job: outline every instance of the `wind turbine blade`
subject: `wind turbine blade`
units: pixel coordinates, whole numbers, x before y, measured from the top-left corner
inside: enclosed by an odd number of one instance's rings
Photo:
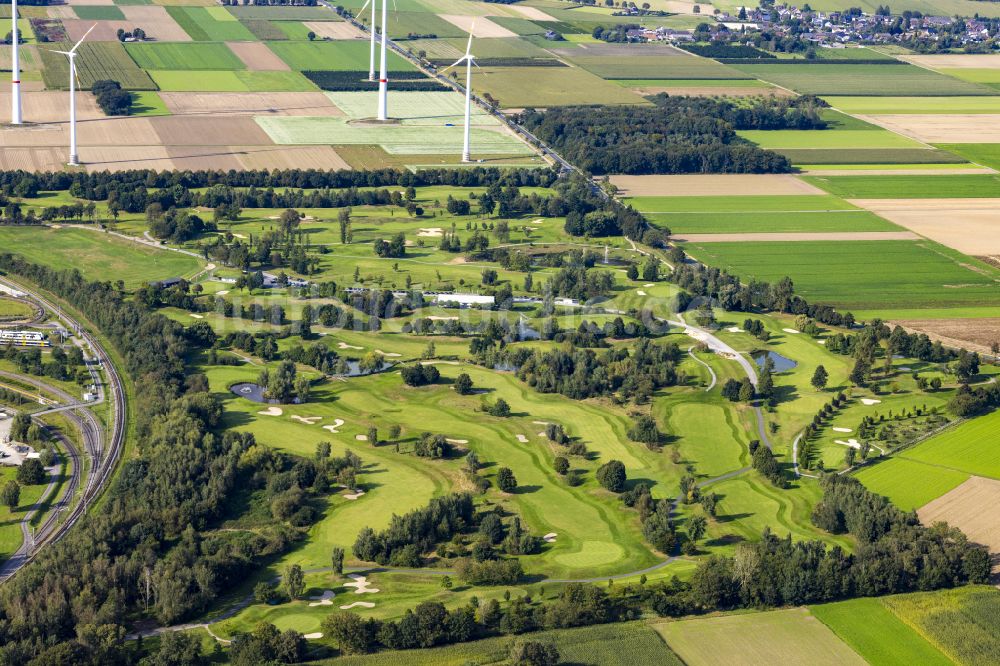
[[[455,67],[467,59],[467,56],[463,56],[452,64],[445,68],[440,71],[439,74],[443,74],[447,71]]]
[[[468,57],[471,52],[471,46],[475,25],[475,18],[470,27],[469,36],[467,45],[466,56]]]
[[[83,36],[76,44],[71,50],[71,52],[75,52],[76,50],[83,42],[90,33],[96,28],[98,24],[96,22]]]
[[[366,0],[364,4],[358,11],[357,15],[360,16],[368,6],[369,4],[372,0]]]

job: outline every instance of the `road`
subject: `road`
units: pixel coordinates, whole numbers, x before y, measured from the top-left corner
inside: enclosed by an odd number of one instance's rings
[[[107,432],[88,407],[96,403],[79,403],[76,398],[37,379],[16,375],[19,380],[50,392],[64,402],[61,406],[34,414],[33,417],[60,411],[77,425],[81,433],[85,454],[92,463],[78,502],[72,502],[83,481],[83,458],[68,440],[64,438],[68,454],[73,460],[72,473],[62,500],[56,503],[31,539],[25,539],[20,548],[0,566],[0,582],[11,577],[32,560],[42,546],[59,540],[86,512],[107,486],[124,447],[126,404],[124,390],[119,373],[99,341],[63,310],[24,285],[4,278],[0,282],[21,290],[53,316],[63,322],[92,353],[88,363],[92,375],[98,380],[99,398],[97,402],[108,401],[110,406],[111,433]],[[103,387],[99,381],[98,368],[104,368],[107,384]],[[27,528],[22,522],[22,530]],[[68,510],[68,515],[61,517]]]

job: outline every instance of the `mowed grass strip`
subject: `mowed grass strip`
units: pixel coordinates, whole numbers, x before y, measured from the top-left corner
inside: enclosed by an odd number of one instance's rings
[[[720,664],[808,664],[812,666],[841,666],[862,665],[866,662],[816,618],[803,608],[660,623],[653,626],[688,666],[716,666]]]
[[[970,161],[980,165],[1000,170],[1000,144],[938,144],[939,148],[955,153]]]
[[[1000,409],[988,414],[962,423],[939,434],[900,454],[901,457],[934,465],[938,465],[971,474],[1000,479]]]
[[[934,646],[886,608],[879,599],[860,598],[847,601],[810,607],[811,613],[821,621],[867,661],[875,666],[949,666],[952,662]]]
[[[904,511],[914,510],[941,496],[965,482],[970,474],[934,466],[895,456],[865,466],[855,473],[856,478],[874,493],[888,497],[891,502]]]
[[[966,164],[966,159],[945,150],[926,148],[882,148],[878,149],[856,148],[822,148],[818,149],[806,148],[775,149],[798,166],[819,164],[846,167],[853,165],[886,165],[894,169],[907,165],[937,165]]]
[[[0,227],[0,245],[7,251],[23,256],[30,261],[56,268],[75,267],[88,279],[114,280],[123,279],[128,287],[135,287],[144,282],[171,277],[189,277],[199,270],[201,263],[198,259],[179,253],[165,251],[122,240],[95,231],[80,229],[53,229],[33,227],[9,227]]]
[[[897,97],[853,96],[830,96],[824,98],[831,106],[846,113],[872,115],[895,114],[974,114],[978,113],[993,114],[1000,113],[1000,96],[972,97],[968,96],[948,97],[931,97],[919,96]]]
[[[696,213],[646,213],[647,217],[659,226],[665,226],[675,233],[730,233],[753,232],[757,233],[778,232],[832,232],[901,231],[900,227],[868,211],[852,211],[732,213],[723,215],[714,212]]]
[[[364,40],[350,40],[352,41],[282,42],[269,43],[268,46],[291,68],[298,71],[322,69],[336,71],[367,71],[369,64],[369,42]],[[388,53],[387,64],[390,71],[411,71],[415,69],[413,65],[395,53]]]
[[[77,70],[80,86],[85,89],[89,89],[95,81],[108,79],[117,81],[125,88],[131,90],[155,90],[156,86],[148,74],[135,63],[120,42],[85,42],[78,47]],[[38,49],[43,64],[42,77],[47,89],[68,89],[69,81],[69,71],[68,60],[64,55],[52,52],[46,49]],[[50,44],[50,48],[58,50],[68,50],[73,44]]]
[[[626,198],[624,201],[639,211],[646,213],[746,213],[769,212],[807,212],[811,213],[860,209],[838,197],[830,195],[796,195],[726,196],[721,192],[719,196],[647,196]]]
[[[131,43],[126,45],[126,50],[140,67],[147,70],[238,70],[245,69],[245,65],[225,44],[217,43]]]
[[[904,307],[966,305],[988,305],[996,302],[999,270],[930,241],[880,240],[876,241],[820,241],[737,243],[688,243],[683,247],[691,255],[709,265],[725,269],[746,279],[757,279],[775,283],[787,275],[793,280],[797,292],[809,300],[847,308]]]
[[[986,174],[942,174],[944,175],[854,176],[803,177],[806,181],[832,194],[848,199],[897,199],[920,198],[991,198],[1000,197],[1000,175]]]
[[[921,68],[909,65],[782,64],[779,60],[766,64],[731,65],[736,69],[750,76],[791,89],[802,94],[899,96],[914,95],[939,96],[968,95],[991,95],[997,92],[988,87],[955,79]]]
[[[923,146],[920,142],[886,130],[852,129],[826,129],[824,130],[744,130],[737,132],[740,136],[766,149],[841,149],[858,148],[871,149],[916,148]]]

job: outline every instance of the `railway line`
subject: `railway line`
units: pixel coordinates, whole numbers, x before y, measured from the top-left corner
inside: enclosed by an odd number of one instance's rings
[[[83,451],[79,451],[66,436],[62,438],[67,450],[67,455],[73,460],[72,473],[61,498],[51,506],[47,516],[30,539],[26,538],[19,549],[7,560],[0,565],[0,582],[10,578],[31,561],[43,546],[60,540],[79,520],[107,487],[124,447],[126,404],[123,385],[118,371],[100,342],[76,320],[50,301],[20,284],[12,285],[5,279],[0,282],[17,288],[54,317],[63,322],[91,352],[88,368],[99,390],[98,400],[84,403],[65,392],[34,378],[0,372],[0,376],[16,376],[18,380],[49,392],[64,403],[35,413],[31,417],[42,417],[46,414],[60,412],[76,425],[80,431]],[[92,405],[108,402],[110,409],[108,427],[103,426],[91,410]],[[85,458],[91,463],[84,478]],[[100,382],[100,369],[104,370],[106,382]],[[27,531],[26,525],[22,524],[22,529]]]

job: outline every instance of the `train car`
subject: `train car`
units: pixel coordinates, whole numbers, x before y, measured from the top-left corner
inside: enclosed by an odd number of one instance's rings
[[[11,345],[25,347],[45,347],[50,345],[49,341],[43,333],[35,331],[7,329],[0,329],[0,345]]]

